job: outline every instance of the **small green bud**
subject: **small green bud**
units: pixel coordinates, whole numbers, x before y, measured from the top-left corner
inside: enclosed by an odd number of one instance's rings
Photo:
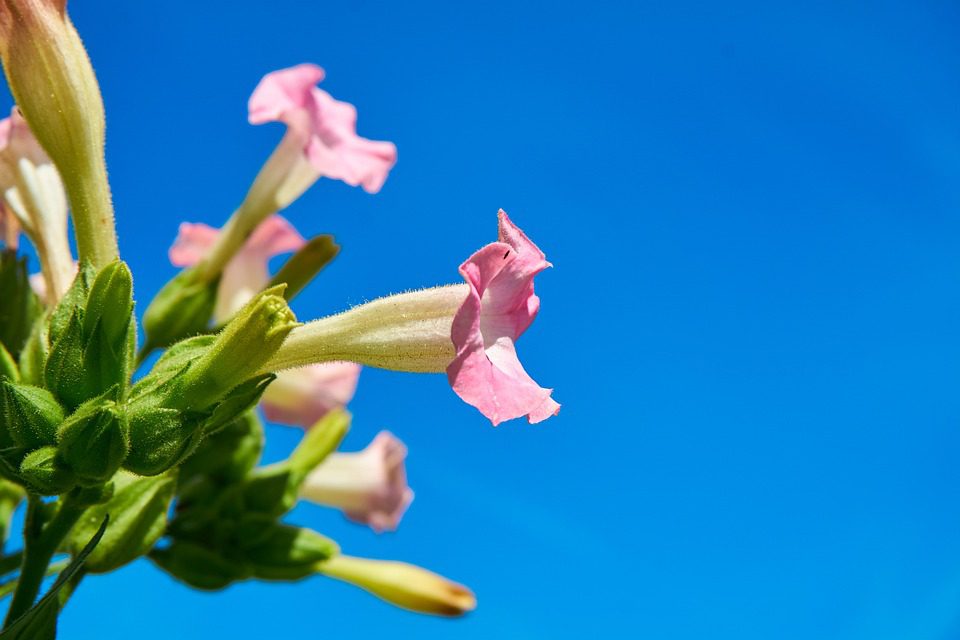
[[[64,410],[50,392],[42,388],[14,383],[4,379],[0,383],[0,415],[15,444],[30,449],[55,444],[57,429],[64,420]]]
[[[96,395],[98,390],[86,373],[84,353],[85,340],[82,330],[81,309],[75,309],[69,320],[52,345],[45,364],[44,375],[46,386],[68,409],[74,409],[88,399]]]
[[[143,326],[146,337],[146,347],[150,349],[165,347],[186,338],[202,333],[207,329],[215,305],[218,280],[206,282],[198,279],[194,270],[187,268],[166,284],[148,306],[143,317]]]
[[[45,365],[49,350],[47,322],[40,321],[35,323],[21,353],[19,360],[19,365],[22,382],[29,384],[40,386],[44,384],[44,375]]]
[[[149,557],[162,569],[192,587],[203,590],[218,590],[224,588],[233,582],[250,577],[250,571],[244,564],[198,544],[176,540],[167,548],[151,550]]]
[[[123,467],[135,473],[146,476],[157,475],[178,464],[191,454],[202,436],[201,424],[209,415],[192,413],[170,408],[145,406],[141,403],[130,405],[128,411],[130,448]]]
[[[283,286],[278,286],[264,291],[245,305],[217,336],[206,352],[186,369],[182,375],[183,392],[178,404],[183,408],[204,409],[218,402],[234,388],[256,376],[263,366],[280,347],[291,330],[298,324],[295,317],[282,296]]]
[[[259,545],[245,550],[244,557],[251,567],[255,577],[266,580],[298,580],[315,574],[318,564],[339,553],[339,548],[333,541],[311,530],[277,524]]]
[[[65,493],[76,485],[76,479],[72,472],[58,460],[57,448],[53,446],[46,446],[31,452],[22,460],[20,467],[20,474],[27,483],[42,495],[57,495]]]
[[[115,402],[98,398],[86,403],[77,409],[60,427],[57,432],[58,446],[62,460],[71,468],[82,484],[99,484],[109,480],[120,467],[129,450],[129,438],[126,417]]]
[[[89,292],[83,316],[83,334],[86,340],[84,351],[84,362],[87,377],[92,380],[95,393],[99,394],[114,385],[124,386],[132,367],[134,332],[132,286],[132,277],[125,263],[116,259],[99,272]]]

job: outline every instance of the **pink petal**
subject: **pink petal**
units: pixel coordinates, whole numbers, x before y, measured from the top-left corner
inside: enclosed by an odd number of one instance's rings
[[[185,222],[180,224],[178,235],[174,243],[170,248],[168,253],[171,264],[181,267],[192,266],[201,260],[213,246],[220,232],[219,230],[202,223],[189,223]]]
[[[357,386],[361,366],[351,362],[330,362],[280,372],[276,380],[268,387],[261,400],[261,406],[267,419],[272,422],[310,428],[331,410],[345,406],[353,397]]]
[[[339,101],[315,86],[324,76],[323,69],[314,65],[303,64],[266,74],[254,91],[249,101],[249,120],[253,125],[277,120],[282,122],[303,141],[303,152],[320,174],[333,179],[339,179],[353,186],[361,185],[367,192],[374,193],[380,190],[397,158],[396,148],[392,143],[369,140],[356,135],[356,110],[351,104]]]
[[[446,371],[452,388],[466,402],[476,407],[496,425],[503,421],[526,415],[531,423],[542,421],[558,412],[560,406],[551,398],[552,390],[540,387],[524,370],[515,351],[515,341],[534,319],[539,308],[539,298],[534,294],[533,278],[548,265],[542,252],[500,211],[500,242],[492,243],[480,249],[461,265],[460,272],[470,286],[470,292],[454,318],[450,336],[458,353]]]

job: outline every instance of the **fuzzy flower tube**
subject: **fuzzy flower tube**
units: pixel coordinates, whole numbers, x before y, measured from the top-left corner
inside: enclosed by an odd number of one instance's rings
[[[393,605],[428,615],[461,616],[478,606],[469,588],[423,568],[399,561],[354,557],[313,528],[288,521],[310,510],[290,511],[301,502],[339,511],[354,524],[386,534],[399,528],[414,498],[408,479],[408,448],[399,437],[377,425],[361,424],[362,451],[339,450],[353,420],[347,408],[357,392],[362,367],[445,375],[453,392],[495,425],[520,417],[537,424],[557,415],[561,405],[521,365],[517,344],[541,310],[533,280],[550,266],[542,250],[501,210],[497,236],[450,270],[450,284],[411,282],[409,291],[373,300],[327,318],[305,318],[295,312],[296,298],[340,253],[332,234],[304,235],[279,214],[322,177],[377,194],[398,158],[394,144],[359,136],[356,109],[319,88],[326,72],[316,65],[302,64],[267,74],[257,83],[247,104],[249,124],[281,123],[286,131],[231,215],[205,222],[183,222],[168,254],[171,264],[182,269],[148,302],[138,325],[134,275],[119,254],[104,153],[106,118],[95,74],[63,0],[0,0],[0,57],[16,106],[0,124],[0,544],[7,539],[15,510],[24,510],[23,548],[0,552],[0,598],[10,598],[1,638],[55,638],[57,614],[83,582],[145,557],[188,588],[216,591],[247,580],[295,582],[317,575],[348,582]],[[299,442],[283,461],[261,464],[267,421],[296,428]],[[425,429],[448,418],[428,412],[416,420]],[[44,578],[58,575],[44,593]],[[535,374],[543,364],[525,361]],[[71,254],[71,227],[78,255]]]

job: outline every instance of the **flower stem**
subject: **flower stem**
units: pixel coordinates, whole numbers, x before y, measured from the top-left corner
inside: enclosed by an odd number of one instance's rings
[[[69,495],[64,497],[59,510],[53,518],[46,526],[41,528],[39,512],[43,505],[39,496],[31,494],[28,498],[28,505],[24,533],[24,553],[19,580],[4,625],[4,629],[31,608],[36,599],[51,560],[57,548],[83,513],[85,507],[73,501]]]
[[[64,185],[70,202],[80,261],[89,260],[98,271],[119,256],[110,189],[107,180],[105,163],[97,158],[85,172],[71,173],[63,172]]]

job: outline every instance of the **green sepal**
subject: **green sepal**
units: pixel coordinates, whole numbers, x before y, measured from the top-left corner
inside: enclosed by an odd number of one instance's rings
[[[133,318],[132,277],[125,263],[117,260],[103,268],[98,274],[89,292],[83,316],[83,334],[86,340],[84,351],[85,370],[98,394],[115,385],[120,385],[121,392],[125,386],[131,369],[135,348],[135,326]]]
[[[196,589],[211,591],[223,589],[234,582],[251,577],[251,572],[247,566],[233,558],[224,557],[221,553],[195,543],[176,540],[166,548],[152,550],[149,555],[150,559],[159,567],[175,578]]]
[[[29,276],[25,257],[18,257],[15,250],[6,249],[0,250],[0,313],[0,342],[14,358],[18,358],[36,319],[41,313],[41,307],[29,283]]]
[[[262,374],[239,385],[230,391],[224,399],[217,404],[211,416],[203,424],[203,432],[205,436],[215,434],[249,410],[256,406],[269,384],[276,378],[275,374]]]
[[[317,565],[340,552],[338,546],[331,540],[311,530],[277,523],[263,538],[259,545],[243,550],[243,558],[252,570],[254,577],[265,580],[273,580],[290,581],[302,579],[315,574]]]
[[[20,465],[19,474],[28,485],[37,493],[44,495],[61,495],[76,486],[76,476],[59,460],[56,446],[47,446],[34,450],[27,454]]]
[[[42,320],[34,323],[33,328],[21,352],[19,359],[19,366],[22,382],[42,387],[44,383],[44,374],[46,361],[49,352],[48,331],[48,323]]]
[[[15,383],[8,380],[0,380],[0,418],[5,427],[0,431],[0,445],[5,444],[7,432],[13,444],[29,449],[56,444],[56,431],[65,418],[64,410],[51,393],[43,388]]]
[[[52,345],[46,361],[44,373],[45,385],[68,409],[74,409],[88,399],[97,394],[97,388],[88,377],[85,368],[84,348],[85,340],[82,329],[82,309],[76,308],[58,333],[58,337],[54,340],[52,326],[50,337]]]
[[[161,348],[206,331],[215,306],[218,279],[208,282],[197,281],[196,272],[190,268],[182,271],[165,285],[151,302],[144,313],[143,322],[147,349]]]
[[[20,379],[19,371],[16,362],[3,343],[0,343],[0,379],[7,379],[18,383]]]
[[[172,470],[161,475],[150,477],[141,477],[125,472],[118,473],[114,479],[114,493],[109,499],[88,509],[74,527],[64,544],[64,550],[74,554],[108,513],[112,518],[99,545],[87,560],[86,571],[93,573],[105,573],[116,569],[148,553],[164,533],[170,504],[173,498],[176,485],[176,471]]]
[[[48,592],[31,608],[7,626],[0,634],[0,640],[54,640],[56,636],[58,614],[61,606],[59,595],[61,591],[82,567],[103,536],[108,523],[108,517],[104,517],[103,522],[93,536],[60,574]]]
[[[57,430],[58,449],[62,460],[76,475],[80,483],[87,485],[96,485],[109,480],[119,469],[130,449],[129,430],[125,413],[110,397],[115,397],[116,389],[110,389],[102,396],[88,401],[79,407]]]
[[[48,321],[48,340],[50,344],[54,344],[68,327],[74,315],[82,316],[91,285],[96,275],[95,270],[89,262],[84,261],[80,263],[77,275],[70,287],[53,310]]]
[[[268,288],[281,284],[287,284],[284,294],[286,301],[291,300],[325,267],[338,255],[340,248],[334,241],[333,236],[329,235],[321,235],[313,238],[289,258],[269,282]]]

